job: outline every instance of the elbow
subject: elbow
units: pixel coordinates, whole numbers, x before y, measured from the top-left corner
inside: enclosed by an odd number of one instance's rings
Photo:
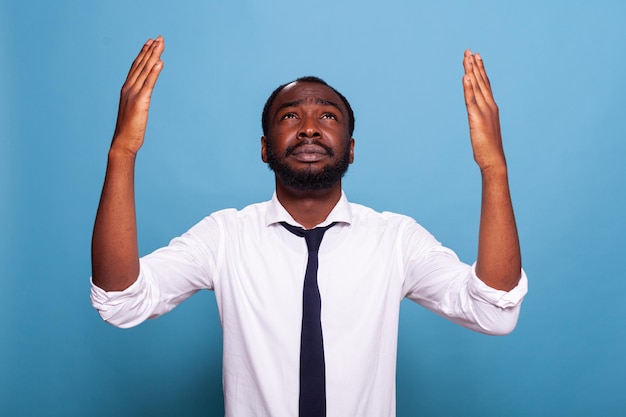
[[[476,322],[477,326],[476,330],[482,333],[494,336],[505,336],[511,334],[517,326],[520,310],[519,305],[511,308],[501,308],[493,305],[488,314],[481,314],[481,316]]]
[[[141,280],[137,280],[126,288],[120,291],[108,291],[96,285],[92,277],[90,298],[91,304],[95,308],[102,319],[109,324],[121,328],[130,328],[138,325],[153,315],[152,310],[151,295]]]
[[[512,323],[506,323],[496,328],[491,330],[488,334],[494,336],[506,336],[512,333],[515,329],[517,325],[516,321]]]
[[[91,283],[97,287],[107,292],[120,292],[125,290],[135,283],[138,277],[139,273],[134,271],[132,273],[128,274],[94,273],[92,274]]]

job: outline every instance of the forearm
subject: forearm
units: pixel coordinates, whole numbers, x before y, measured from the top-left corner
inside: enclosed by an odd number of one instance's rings
[[[163,65],[160,57],[164,48],[163,37],[158,37],[154,40],[148,40],[133,63],[121,91],[117,122],[114,136],[108,156],[107,171],[95,222],[92,240],[92,280],[95,285],[107,291],[121,291],[130,286],[139,275],[139,264],[134,192],[134,169],[136,156],[143,143],[147,124],[150,101],[152,92]]]
[[[499,118],[499,109],[495,102],[488,77],[485,70],[483,61],[479,54],[475,54],[466,49],[463,62],[465,71],[463,78],[464,93],[474,158],[481,171],[482,181],[482,199],[476,274],[485,283],[492,288],[508,291],[516,287],[521,275],[521,259],[519,242],[509,190],[506,162],[503,149]]]
[[[109,153],[105,180],[94,226],[92,241],[92,279],[94,284],[107,291],[117,291],[124,290],[135,281],[139,273],[139,263],[134,191],[134,175],[135,155],[131,152],[112,147]]]
[[[519,241],[510,194],[506,165],[481,170],[482,180],[482,199],[476,272],[479,278],[492,288],[508,291],[516,287],[521,275],[521,258]]]

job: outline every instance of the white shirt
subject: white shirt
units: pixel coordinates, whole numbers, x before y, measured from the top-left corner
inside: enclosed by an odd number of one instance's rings
[[[166,246],[140,259],[141,271],[135,283],[122,292],[106,292],[92,284],[91,300],[104,320],[119,327],[130,327],[167,312],[201,288],[215,291],[223,333],[223,378],[226,416],[253,416],[292,417],[297,415],[299,390],[299,362],[303,283],[308,255],[305,240],[289,232],[279,222],[298,225],[273,195],[272,201],[251,205],[240,211],[229,209],[213,213]],[[411,218],[388,212],[379,213],[360,205],[351,203],[343,196],[321,226],[339,222],[325,233],[319,251],[318,283],[322,301],[321,317],[325,353],[328,417],[364,416],[395,416],[395,386],[398,321],[401,300],[406,297],[455,322],[476,331],[497,335],[509,333],[516,325],[521,302],[527,290],[527,279],[523,272],[518,286],[509,292],[492,289],[478,279],[472,266],[460,262],[454,252],[444,247]]]

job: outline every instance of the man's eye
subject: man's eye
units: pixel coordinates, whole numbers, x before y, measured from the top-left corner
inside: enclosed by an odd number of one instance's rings
[[[297,118],[297,115],[294,113],[292,112],[291,112],[284,114],[281,118],[281,120],[288,119],[292,119]]]
[[[326,112],[328,113],[326,113],[322,114],[321,118],[337,120],[337,118],[335,114]]]

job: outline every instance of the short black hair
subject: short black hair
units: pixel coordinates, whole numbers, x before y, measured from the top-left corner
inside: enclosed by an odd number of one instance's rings
[[[346,107],[348,112],[349,137],[352,137],[355,124],[355,119],[353,111],[347,99],[342,94],[319,77],[311,76],[305,76],[281,85],[273,91],[265,103],[262,114],[262,125],[263,135],[267,136],[269,128],[269,111],[277,95],[287,86],[296,82],[305,82],[321,84],[330,88],[335,93],[338,95]]]

